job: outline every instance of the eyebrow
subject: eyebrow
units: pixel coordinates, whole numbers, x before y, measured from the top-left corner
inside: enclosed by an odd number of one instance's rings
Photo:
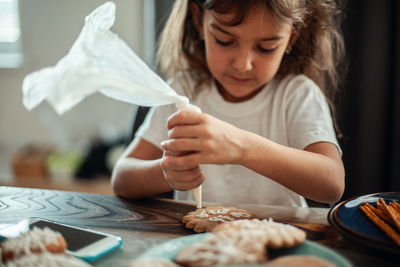
[[[231,36],[235,37],[235,35],[225,30],[218,25],[214,23],[211,23],[210,26],[215,29],[221,32]],[[278,36],[274,36],[260,39],[260,41],[274,41],[283,39],[284,37],[277,35]]]

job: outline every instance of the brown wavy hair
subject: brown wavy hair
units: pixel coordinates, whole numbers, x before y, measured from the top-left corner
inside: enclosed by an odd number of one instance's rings
[[[205,47],[194,25],[189,7],[191,3],[197,4],[201,10],[207,9],[218,14],[234,13],[235,15],[231,21],[223,23],[229,26],[239,25],[254,7],[259,9],[272,17],[277,26],[284,22],[292,26],[293,33],[297,35],[297,39],[291,47],[289,52],[284,55],[279,69],[276,78],[282,78],[289,74],[304,74],[315,82],[320,88],[329,103],[337,132],[340,138],[340,132],[336,120],[336,115],[334,104],[346,70],[344,61],[345,53],[344,41],[340,27],[344,1],[324,0],[176,0],[169,17],[159,39],[156,61],[159,71],[165,78],[169,79],[186,70],[190,70],[189,75],[196,79],[198,85],[212,77],[207,67],[205,56]]]

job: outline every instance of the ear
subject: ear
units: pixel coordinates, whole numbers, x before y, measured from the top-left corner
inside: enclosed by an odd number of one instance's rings
[[[202,13],[197,3],[191,2],[190,5],[190,11],[192,15],[193,22],[195,27],[199,33],[200,36],[204,36],[203,33],[203,28]]]
[[[286,51],[291,51],[291,50],[293,46],[296,42],[299,36],[298,32],[296,31],[292,31],[289,41],[287,46]]]

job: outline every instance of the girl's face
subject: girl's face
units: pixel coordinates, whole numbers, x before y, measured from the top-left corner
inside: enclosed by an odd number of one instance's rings
[[[259,11],[255,9],[252,13],[247,15],[244,21],[240,24],[236,26],[226,26],[217,21],[228,21],[232,18],[233,14],[217,14],[205,9],[203,15],[203,20],[199,23],[197,28],[204,37],[205,45],[206,62],[211,73],[218,83],[218,89],[225,100],[232,102],[240,102],[251,98],[259,92],[263,86],[267,83],[274,77],[278,70],[292,33],[290,25],[284,23],[279,29],[270,20],[269,15],[263,14]]]

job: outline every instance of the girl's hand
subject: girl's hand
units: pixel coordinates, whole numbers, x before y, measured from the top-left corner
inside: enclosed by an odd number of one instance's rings
[[[171,152],[164,152],[163,158],[161,162],[161,167],[165,179],[168,183],[171,188],[178,190],[184,190],[182,191],[193,189],[197,187],[203,183],[205,179],[205,177],[199,165],[197,164],[179,165],[169,162],[172,156]],[[178,153],[174,155],[179,156]]]
[[[167,152],[164,161],[168,161],[170,166],[174,165],[176,169],[181,169],[188,170],[196,167],[200,164],[237,164],[241,161],[244,151],[241,141],[242,139],[243,131],[225,122],[219,120],[207,114],[190,111],[186,110],[182,110],[174,114],[168,119],[169,139],[165,141],[161,144],[163,149]]]

